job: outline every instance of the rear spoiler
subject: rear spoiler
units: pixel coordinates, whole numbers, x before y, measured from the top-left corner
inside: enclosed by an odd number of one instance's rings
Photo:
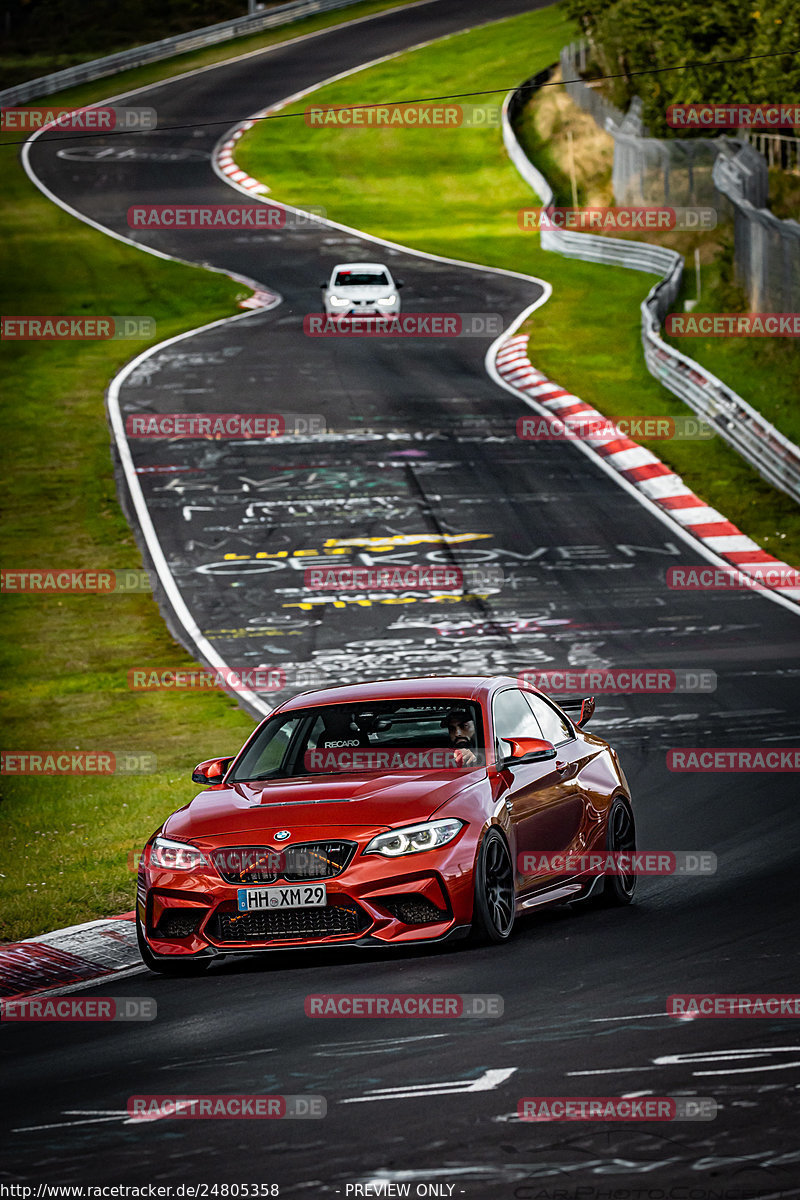
[[[595,711],[595,697],[592,696],[573,700],[556,701],[561,708],[568,712],[572,710],[579,710],[579,715],[574,720],[576,725],[580,727],[588,723]]]

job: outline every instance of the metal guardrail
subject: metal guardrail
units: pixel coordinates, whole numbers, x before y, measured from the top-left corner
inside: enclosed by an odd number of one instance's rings
[[[318,13],[352,6],[362,0],[293,0],[272,9],[191,31],[83,63],[12,87],[0,92],[0,105],[25,104],[32,99],[50,95],[61,90],[178,55],[270,28],[290,23]]]
[[[674,303],[680,289],[684,265],[683,257],[675,251],[654,245],[556,229],[541,230],[541,247],[570,257],[654,273],[662,277],[641,303],[641,332],[645,362],[651,374],[703,419],[769,482],[800,503],[800,448],[784,436],[747,402],[705,368],[664,342],[660,335],[662,321]],[[537,86],[544,82],[550,72],[541,72],[505,98],[501,127],[506,151],[519,173],[539,197],[545,209],[553,205],[553,192],[548,182],[528,158],[514,132],[511,121]]]

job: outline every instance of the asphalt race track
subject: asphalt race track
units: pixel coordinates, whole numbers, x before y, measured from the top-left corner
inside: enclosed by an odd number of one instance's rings
[[[343,1196],[368,1183],[439,1185],[443,1196],[542,1198],[660,1197],[738,1200],[800,1193],[797,1100],[800,1035],[792,1019],[677,1020],[663,1015],[672,993],[788,993],[797,956],[796,850],[800,821],[792,774],[671,774],[664,759],[670,746],[797,746],[798,614],[756,593],[672,592],[665,586],[666,567],[706,560],[569,444],[520,442],[514,424],[527,409],[486,375],[483,359],[492,339],[311,339],[303,333],[303,315],[319,311],[319,282],[341,259],[384,259],[405,283],[403,311],[499,313],[507,326],[542,290],[523,276],[441,263],[315,223],[270,235],[152,231],[145,239],[155,249],[251,277],[283,301],[168,346],[142,362],[119,389],[122,414],[181,411],[322,414],[332,435],[276,443],[130,441],[130,447],[160,544],[197,627],[231,667],[282,665],[291,685],[301,664],[322,682],[415,674],[615,665],[714,671],[715,692],[600,699],[592,729],[619,746],[636,805],[640,847],[715,852],[715,876],[641,880],[638,903],[622,911],[561,909],[521,921],[511,944],[486,950],[460,946],[391,954],[352,951],[225,958],[200,979],[168,979],[141,972],[90,992],[157,998],[159,1018],[151,1024],[37,1024],[0,1030],[3,1077],[14,1108],[4,1114],[5,1179],[75,1183],[277,1183],[285,1196]],[[33,143],[31,168],[62,201],[110,230],[129,236],[125,214],[132,203],[243,203],[212,171],[208,155],[233,123],[299,89],[368,59],[534,5],[523,1],[439,0],[150,89],[134,101],[157,108],[161,129],[129,139],[141,153],[134,160],[65,159],[62,137]],[[302,571],[324,559],[323,548],[344,550],[341,562],[490,565],[504,572],[499,590],[451,604],[334,604],[323,594],[309,607]],[[129,1095],[298,1092],[326,1097],[328,1115],[320,1121],[128,1122]],[[316,1022],[304,1014],[304,997],[321,992],[500,993],[502,1019]],[[659,1124],[529,1124],[515,1117],[521,1096],[712,1096],[719,1107],[715,1121]],[[197,746],[197,759],[237,747]],[[182,634],[165,601],[164,617]]]

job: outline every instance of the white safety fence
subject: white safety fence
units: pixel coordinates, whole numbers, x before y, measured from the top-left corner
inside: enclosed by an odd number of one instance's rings
[[[30,80],[0,92],[0,104],[8,106],[23,104],[40,97],[47,96],[68,88],[194,50],[222,43],[229,40],[293,22],[322,12],[350,7],[362,0],[291,0],[293,1],[261,12],[174,36],[80,64],[36,79]]]
[[[557,229],[542,229],[541,246],[573,258],[659,274],[661,278],[641,303],[641,329],[645,362],[651,374],[686,403],[768,481],[800,503],[800,450],[734,391],[699,364],[665,343],[660,334],[662,321],[675,302],[682,281],[684,258],[674,250],[643,243]],[[512,127],[512,119],[539,84],[545,81],[548,72],[543,72],[506,97],[503,108],[503,136],[507,153],[524,180],[530,185],[545,209],[553,205],[553,191],[545,178],[529,160]]]

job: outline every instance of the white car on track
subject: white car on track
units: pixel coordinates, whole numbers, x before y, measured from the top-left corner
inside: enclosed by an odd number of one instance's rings
[[[393,315],[400,312],[399,290],[403,285],[402,281],[394,280],[388,268],[380,263],[340,263],[333,268],[330,279],[320,285],[323,289],[323,303],[326,316],[378,316]]]

